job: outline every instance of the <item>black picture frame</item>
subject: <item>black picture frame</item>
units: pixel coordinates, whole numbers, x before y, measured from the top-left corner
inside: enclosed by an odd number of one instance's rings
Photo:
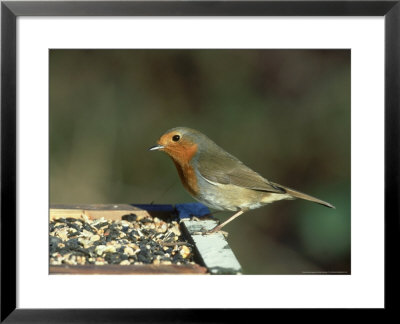
[[[395,301],[389,296],[394,296],[398,281],[395,267],[391,265],[393,258],[398,257],[399,211],[399,152],[400,54],[400,0],[394,1],[121,1],[28,1],[1,1],[1,8],[1,322],[12,323],[60,323],[159,322],[220,322],[233,321],[237,316],[237,310],[213,310],[212,314],[199,310],[176,310],[90,309],[16,309],[16,188],[16,39],[17,35],[16,20],[18,16],[383,16],[385,20],[385,249],[385,309],[393,309]],[[373,195],[373,190],[382,190],[382,188],[371,188]],[[218,287],[210,287],[210,293]],[[190,298],[184,296],[170,298]]]

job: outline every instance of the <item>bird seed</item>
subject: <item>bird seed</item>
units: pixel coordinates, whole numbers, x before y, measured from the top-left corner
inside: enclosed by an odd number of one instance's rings
[[[176,221],[167,222],[155,217],[148,216],[140,219],[134,214],[123,215],[121,220],[117,221],[107,220],[103,218],[91,220],[86,217],[84,219],[62,218],[51,221],[49,225],[49,249],[50,265],[59,265],[64,264],[75,265],[96,264],[94,265],[115,264],[123,265],[138,264],[194,264],[192,246],[183,239],[179,226]]]

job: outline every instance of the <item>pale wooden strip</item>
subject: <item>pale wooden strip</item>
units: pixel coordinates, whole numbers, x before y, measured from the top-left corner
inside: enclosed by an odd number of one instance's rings
[[[67,265],[54,266],[50,266],[49,273],[52,274],[66,274],[70,275],[74,274],[83,275],[129,275],[136,274],[134,275],[147,274],[207,274],[207,269],[196,264],[178,265],[170,264],[172,265],[160,265],[145,264],[141,265],[124,265],[126,266],[118,265],[75,265],[71,266]]]
[[[81,219],[83,214],[84,214],[84,210],[76,209],[50,209],[50,220],[61,218],[67,218],[69,217],[74,218]]]
[[[200,234],[201,232],[209,230],[217,226],[217,222],[213,220],[203,220],[199,221],[191,220],[183,220],[181,223],[184,230],[188,236],[189,242],[195,245],[196,248],[203,264],[207,267],[211,274],[240,274],[242,270],[240,265],[233,252],[230,248],[223,234],[219,232],[211,234],[205,235]]]
[[[111,210],[92,210],[70,209],[50,209],[50,220],[53,220],[61,218],[68,218],[85,219],[85,217],[92,220],[101,218],[103,217],[108,220],[120,220],[123,215],[130,214],[132,211],[124,210],[119,210],[115,211]],[[149,213],[145,211],[135,211],[135,215],[140,219],[144,217],[149,215]]]
[[[170,216],[174,209],[171,205],[140,205],[118,204],[95,204],[93,205],[81,204],[79,205],[51,205],[49,215],[51,220],[61,218],[71,218],[84,219],[85,216],[91,219],[98,219],[103,217],[108,220],[120,220],[122,216],[133,213],[140,219],[149,216],[162,218]]]

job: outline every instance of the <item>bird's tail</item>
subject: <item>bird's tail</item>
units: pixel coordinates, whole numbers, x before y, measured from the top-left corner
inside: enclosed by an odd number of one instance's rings
[[[278,187],[283,189],[290,195],[295,198],[298,198],[306,200],[320,204],[330,208],[334,208],[335,210],[335,207],[329,203],[321,200],[317,198],[311,196],[292,189],[274,183],[274,185],[278,186]]]

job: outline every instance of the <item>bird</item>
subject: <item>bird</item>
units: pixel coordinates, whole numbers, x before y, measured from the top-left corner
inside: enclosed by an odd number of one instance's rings
[[[194,199],[215,210],[236,212],[229,219],[204,233],[209,234],[220,231],[223,227],[247,211],[255,209],[279,200],[295,199],[297,198],[307,200],[331,208],[336,208],[329,203],[298,191],[268,180],[248,167],[237,158],[227,152],[200,131],[186,127],[176,127],[166,131],[158,140],[156,145],[149,148],[150,151],[162,151],[169,155],[175,165],[181,181],[184,187]]]

